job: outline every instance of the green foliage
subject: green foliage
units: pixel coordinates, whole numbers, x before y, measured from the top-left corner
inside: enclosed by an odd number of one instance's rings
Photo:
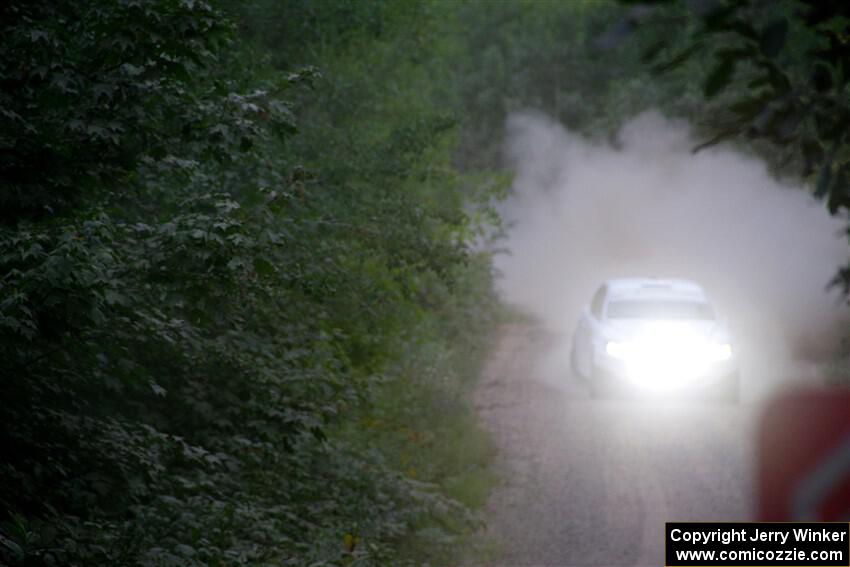
[[[569,2],[514,3],[508,2],[490,3],[470,2],[458,6],[454,17],[446,16],[448,22],[456,22],[459,44],[455,58],[459,98],[465,117],[459,162],[467,168],[495,167],[500,165],[506,118],[511,112],[530,109],[543,112],[576,131],[596,135],[611,111],[608,97],[616,93],[618,77],[628,76],[629,60],[620,50],[607,48],[597,40],[609,20],[624,11],[614,4]]]
[[[482,503],[490,448],[463,399],[488,345],[495,304],[489,259],[469,246],[495,217],[485,207],[500,186],[487,173],[461,174],[451,164],[457,137],[456,107],[444,104],[451,44],[433,7],[416,3],[258,3],[221,8],[189,0],[11,3],[1,8],[0,179],[4,186],[0,216],[0,442],[0,562],[12,565],[397,565],[447,560],[462,535],[478,527],[470,506]],[[269,21],[284,21],[301,36],[264,33]]]
[[[446,26],[455,26],[453,33],[458,37],[452,57],[458,104],[463,116],[460,145],[456,160],[459,166],[471,170],[503,167],[504,129],[507,116],[514,111],[540,111],[573,131],[593,139],[612,139],[624,122],[642,111],[659,108],[672,115],[693,117],[703,105],[702,88],[692,79],[704,65],[701,61],[681,59],[661,82],[653,75],[645,60],[685,46],[692,19],[685,8],[674,4],[657,13],[649,11],[641,4],[631,7],[611,2],[482,2],[446,3],[442,6]],[[658,21],[663,31],[647,30],[647,20]]]
[[[4,222],[13,224],[23,218],[41,218],[44,214],[62,212],[102,188],[101,182],[131,175],[137,160],[145,154],[160,158],[177,142],[207,144],[209,121],[218,121],[209,104],[204,104],[202,92],[190,94],[185,90],[191,76],[214,61],[214,52],[226,45],[230,25],[205,2],[160,1],[154,2],[119,2],[108,5],[97,3],[5,3],[0,16],[3,27],[0,73],[3,88],[0,94],[0,169],[5,189],[1,198]],[[194,104],[187,104],[187,98],[197,98]]]

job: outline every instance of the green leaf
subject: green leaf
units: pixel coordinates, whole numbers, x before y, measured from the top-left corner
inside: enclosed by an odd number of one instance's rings
[[[167,394],[167,390],[154,381],[150,379],[149,384],[154,394],[161,397],[165,397]]]
[[[726,87],[730,82],[735,69],[735,60],[730,57],[722,59],[718,65],[714,68],[707,78],[704,84],[704,95],[709,98],[713,97]]]
[[[644,63],[648,63],[656,59],[662,50],[669,46],[669,42],[666,38],[657,41],[652,44],[642,52],[641,57],[641,61]]]
[[[821,62],[817,62],[815,65],[811,75],[811,83],[813,88],[817,91],[822,93],[827,91],[832,88],[833,82],[832,74],[828,66]]]
[[[766,57],[772,58],[779,54],[785,43],[788,31],[788,22],[786,18],[782,17],[771,22],[761,31],[759,39],[759,46],[762,54]]]
[[[701,48],[701,43],[696,42],[679,52],[678,54],[668,61],[657,64],[651,68],[651,72],[656,75],[668,72],[680,66],[685,62]]]
[[[5,547],[13,552],[16,556],[20,557],[24,557],[24,551],[22,547],[14,541],[10,539],[5,537],[0,534],[0,543]]]
[[[830,156],[822,165],[814,194],[815,197],[820,199],[826,196],[829,190],[831,178],[832,178],[832,160]]]
[[[180,555],[187,558],[190,558],[195,556],[197,552],[196,552],[195,548],[185,544],[180,543],[175,546],[175,551]]]
[[[703,26],[706,31],[719,31],[724,29],[728,25],[729,21],[742,5],[738,2],[729,2],[725,3],[719,2],[716,7],[708,12],[703,18]]]

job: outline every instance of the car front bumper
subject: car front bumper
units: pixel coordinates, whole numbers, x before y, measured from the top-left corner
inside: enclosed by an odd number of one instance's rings
[[[680,372],[674,369],[660,367],[656,374],[652,368],[642,368],[638,371],[631,367],[627,361],[604,355],[595,359],[591,386],[595,391],[613,395],[630,395],[642,397],[711,398],[737,400],[739,396],[739,374],[737,361],[733,358],[705,365],[683,368]]]

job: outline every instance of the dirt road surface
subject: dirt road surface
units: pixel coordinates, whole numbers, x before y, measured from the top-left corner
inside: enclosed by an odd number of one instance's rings
[[[663,527],[665,521],[738,521],[751,519],[753,504],[753,437],[755,424],[752,407],[693,402],[602,401],[591,399],[584,384],[570,375],[566,341],[527,324],[510,324],[500,330],[497,347],[477,388],[475,402],[485,427],[492,432],[498,448],[497,469],[501,479],[486,508],[488,532],[501,550],[495,566],[637,565],[663,566]]]

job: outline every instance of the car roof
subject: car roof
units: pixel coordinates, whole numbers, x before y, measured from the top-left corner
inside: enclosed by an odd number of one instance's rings
[[[689,280],[681,279],[655,278],[619,278],[606,281],[609,299],[676,299],[694,301],[708,301],[707,295],[701,286]]]

